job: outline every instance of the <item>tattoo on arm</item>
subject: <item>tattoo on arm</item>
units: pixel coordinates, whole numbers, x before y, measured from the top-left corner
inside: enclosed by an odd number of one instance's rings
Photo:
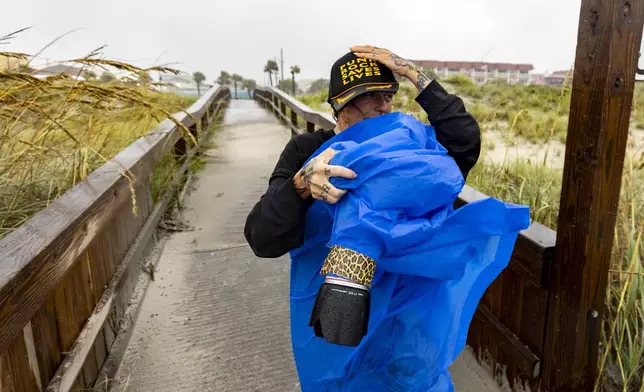
[[[395,54],[391,53],[390,57],[394,62],[395,65],[399,67],[406,67],[411,71],[415,70],[415,66],[410,61],[406,60]]]
[[[419,72],[416,86],[419,91],[423,91],[431,82],[431,81],[432,80],[422,73]]]

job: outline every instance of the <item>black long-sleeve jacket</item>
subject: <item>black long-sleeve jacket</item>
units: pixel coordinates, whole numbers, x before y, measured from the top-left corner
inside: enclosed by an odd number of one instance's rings
[[[302,245],[304,241],[304,222],[307,209],[314,202],[313,198],[303,199],[298,195],[293,185],[293,178],[312,154],[325,142],[335,135],[333,130],[301,134],[296,136],[289,141],[281,154],[270,179],[268,189],[248,215],[245,226],[245,237],[256,255],[260,257],[271,258],[279,257]],[[416,100],[428,115],[428,120],[435,129],[437,139],[448,151],[455,161],[465,177],[478,160],[481,146],[479,125],[471,114],[467,112],[462,100],[458,97],[448,93],[437,81],[433,81],[417,96]]]

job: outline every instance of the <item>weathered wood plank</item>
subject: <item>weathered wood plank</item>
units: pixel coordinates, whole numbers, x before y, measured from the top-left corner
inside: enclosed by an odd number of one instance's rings
[[[35,315],[32,321],[32,328],[41,378],[41,385],[46,386],[55,373],[61,361],[61,350],[58,338],[59,332],[55,312],[55,306],[54,293],[51,293],[41,308]]]
[[[597,378],[598,355],[602,318],[605,307],[606,290],[629,126],[638,56],[644,24],[644,2],[628,0],[582,0],[569,122],[564,163],[556,253],[550,275],[551,286],[544,353],[543,391],[592,391]]]
[[[24,336],[21,332],[10,345],[8,349],[0,358],[0,391],[23,392],[33,392],[39,390],[39,383],[36,376],[32,370],[29,361],[29,355]]]
[[[297,128],[299,127],[298,124],[298,117],[296,112],[291,109],[290,110],[290,120],[293,125]]]
[[[107,230],[102,230],[97,236],[97,240],[93,242],[87,251],[87,262],[89,267],[91,284],[91,289],[93,301],[96,305],[102,295],[109,281],[109,276],[105,264],[110,262],[108,255],[108,239]]]
[[[30,368],[34,376],[39,391],[42,391],[41,377],[35,345],[35,343],[31,321],[23,328],[23,333],[25,344],[27,351],[27,355]]]
[[[80,283],[79,287],[75,288],[76,297],[75,302],[78,304],[77,311],[84,324],[94,308],[95,303],[93,297],[92,286],[88,256],[87,251],[79,261],[76,269]],[[83,367],[83,378],[85,381],[84,387],[90,386],[98,371],[95,361],[91,361]],[[89,356],[95,357],[95,353],[92,351]]]
[[[522,371],[522,372],[532,379],[535,379],[539,374],[540,368],[540,359],[531,351],[506,327],[497,319],[489,308],[483,304],[479,304],[475,317],[484,325],[487,332],[494,343],[492,346],[498,345],[498,348],[502,350],[508,358],[508,362],[512,360]]]
[[[94,348],[95,357],[92,359],[95,361],[98,371],[94,377],[94,381],[95,381],[102,366],[108,355],[108,350],[106,345],[106,341],[104,328],[100,328],[95,340],[93,350]],[[90,360],[89,356],[87,360]]]
[[[82,283],[79,276],[77,267],[74,267],[66,277],[62,280],[57,288],[54,292],[54,297],[59,336],[60,347],[63,354],[68,352],[82,327],[87,315],[83,317],[85,310],[82,302],[79,301],[78,288]]]
[[[541,354],[542,353],[547,311],[547,306],[548,290],[536,287],[527,281],[524,281],[523,288],[522,310],[521,314],[519,330],[517,334],[523,343],[529,347],[531,351]]]

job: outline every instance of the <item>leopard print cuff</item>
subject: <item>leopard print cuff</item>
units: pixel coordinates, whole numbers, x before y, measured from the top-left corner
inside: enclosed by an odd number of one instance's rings
[[[350,249],[336,245],[332,247],[322,267],[321,275],[334,274],[346,278],[354,282],[370,287],[375,272],[376,262],[371,258],[365,255]]]

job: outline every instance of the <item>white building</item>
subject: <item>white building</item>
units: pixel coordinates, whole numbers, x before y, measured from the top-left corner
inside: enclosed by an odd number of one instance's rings
[[[40,69],[36,69],[31,75],[37,78],[42,79],[53,76],[57,75],[64,74],[73,79],[78,80],[85,80],[84,71],[81,67],[63,64],[54,64]]]
[[[481,84],[485,83],[493,79],[501,79],[506,81],[511,84],[529,84],[533,82],[530,73],[534,68],[532,64],[493,63],[477,62],[444,61],[424,60],[414,60],[413,62],[421,67],[425,70],[432,70],[439,78],[446,78],[457,75],[462,75],[466,76],[476,83]]]

